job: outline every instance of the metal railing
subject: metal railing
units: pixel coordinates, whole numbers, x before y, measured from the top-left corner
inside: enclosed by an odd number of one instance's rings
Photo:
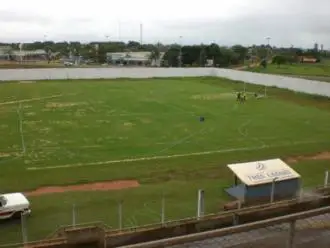
[[[311,217],[324,214],[330,213],[330,206],[321,208],[293,214],[255,222],[226,228],[215,230],[198,233],[171,238],[154,241],[143,243],[125,246],[123,247],[130,248],[146,248],[167,247],[176,245],[181,244],[189,243],[213,238],[240,233],[248,231],[255,229],[262,228],[273,225],[291,222],[290,231],[291,234],[295,232],[295,223],[297,220]],[[291,239],[293,235],[290,235],[289,239]],[[288,246],[291,248],[292,246]]]
[[[114,235],[122,233],[143,231],[144,230],[160,228],[180,225],[184,225],[198,221],[202,221],[209,220],[217,218],[223,218],[230,217],[236,214],[237,215],[245,213],[252,211],[269,209],[282,207],[299,202],[306,202],[314,200],[316,196],[318,200],[319,199],[326,199],[330,198],[330,191],[330,187],[326,186],[327,187],[321,186],[323,187],[316,187],[314,191],[321,190],[329,190],[329,191],[326,195],[314,196],[299,196],[296,198],[289,200],[285,200],[253,206],[244,207],[239,209],[224,211],[219,212],[205,215],[198,218],[197,217],[193,217],[163,222],[165,223],[157,223],[139,226],[136,226],[119,229],[110,230],[106,231],[106,235]]]

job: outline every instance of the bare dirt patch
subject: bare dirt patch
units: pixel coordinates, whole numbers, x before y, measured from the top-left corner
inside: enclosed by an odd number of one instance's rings
[[[134,126],[134,124],[130,122],[125,122],[123,125],[126,127],[130,127]]]
[[[28,196],[37,196],[49,194],[60,193],[70,192],[87,191],[109,191],[126,189],[131,188],[135,188],[140,186],[137,180],[123,180],[122,181],[102,182],[86,184],[75,185],[69,186],[52,186],[39,188],[33,191],[28,192],[24,193]]]
[[[36,83],[36,81],[30,81],[26,80],[24,81],[19,81],[19,83],[24,83],[22,84],[27,83]]]
[[[148,124],[152,122],[151,119],[145,118],[140,118],[140,121],[145,124]]]
[[[191,99],[198,100],[211,100],[228,99],[233,98],[233,94],[231,93],[220,93],[216,94],[209,94],[199,95],[195,95],[191,96]]]
[[[86,105],[86,103],[84,102],[49,102],[46,104],[46,108],[60,108],[71,107],[75,106]]]
[[[318,153],[314,155],[304,156],[305,155],[300,156],[290,157],[284,160],[288,163],[296,163],[300,161],[313,160],[330,160],[330,152],[328,151],[324,152]]]
[[[24,114],[27,116],[35,116],[37,114],[34,112],[28,112]]]
[[[12,155],[9,153],[0,152],[0,158],[10,157]]]
[[[36,101],[40,101],[41,100],[55,98],[63,96],[62,94],[58,95],[54,95],[46,97],[33,98],[29,99],[18,100],[3,102],[0,103],[0,107],[2,105],[7,105],[21,103]]]

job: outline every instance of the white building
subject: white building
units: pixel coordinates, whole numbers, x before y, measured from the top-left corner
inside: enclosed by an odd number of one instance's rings
[[[117,52],[115,53],[108,53],[106,54],[107,60],[109,63],[121,65],[129,65],[148,66],[146,65],[155,66],[160,66],[161,64],[162,59],[165,53],[163,52],[160,53],[160,58],[156,60],[150,60],[151,52]]]
[[[47,52],[44,50],[11,50],[13,49],[9,46],[2,46],[4,47],[0,47],[0,60],[10,60],[21,61],[19,60],[26,61],[33,61],[46,60],[47,58]]]

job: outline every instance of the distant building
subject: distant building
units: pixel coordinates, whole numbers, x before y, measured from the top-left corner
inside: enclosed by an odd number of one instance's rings
[[[303,56],[299,56],[298,58],[300,63],[317,63],[318,61],[316,58],[312,57]]]
[[[0,46],[0,60],[9,60],[9,53],[8,53],[11,49],[11,47],[9,46]]]
[[[17,61],[35,61],[46,60],[47,58],[47,52],[44,50],[14,50],[9,46],[2,46],[4,47],[0,47],[0,60]]]
[[[161,52],[160,55],[159,59],[155,60],[150,59],[151,53],[152,52],[117,52],[115,53],[108,53],[106,54],[107,60],[109,63],[119,65],[128,65],[145,66],[149,65],[154,66],[160,66],[161,64],[162,59],[165,53]]]
[[[314,46],[314,50],[317,51],[318,51],[319,47],[318,43],[315,43]]]
[[[22,58],[23,61],[32,61],[47,60],[47,56],[48,56],[47,52],[45,50],[39,49],[41,50],[30,50],[12,51],[12,54],[15,60],[19,60]]]
[[[214,64],[214,60],[212,59],[207,59],[206,62],[205,66],[208,67],[212,67]]]
[[[324,48],[323,44],[321,44],[320,49],[322,52],[324,49]]]

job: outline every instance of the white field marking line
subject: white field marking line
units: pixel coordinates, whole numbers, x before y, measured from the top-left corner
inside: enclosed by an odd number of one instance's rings
[[[272,136],[264,136],[266,137],[261,137],[258,139],[265,140],[278,140],[278,137]],[[228,139],[224,140],[225,142],[234,141],[244,141],[247,139],[245,138],[237,138],[233,139]],[[157,142],[153,144],[160,145],[173,144],[176,142]],[[187,141],[182,142],[185,144],[193,143],[192,141],[189,140]]]
[[[105,145],[87,145],[83,146],[44,146],[36,148],[30,147],[29,151],[32,152],[48,150],[65,150],[84,149],[92,149],[103,148],[107,148],[107,146]],[[177,145],[178,141],[175,141],[171,142],[159,142],[153,144],[155,145]],[[11,153],[16,153],[22,151],[20,150],[16,150],[4,149],[0,149],[0,152]],[[278,137],[272,136],[264,136],[266,137],[262,137],[259,139],[266,140],[278,140]],[[235,139],[230,139],[224,141],[230,141],[242,141],[247,140],[244,138],[239,138]],[[190,140],[184,140],[184,141],[179,144],[186,144],[195,143]],[[188,139],[186,136],[184,139]]]
[[[231,148],[227,149],[215,150],[201,152],[187,153],[181,154],[165,155],[159,156],[141,157],[131,158],[116,160],[103,161],[99,162],[81,163],[61,165],[50,166],[36,167],[29,167],[25,170],[47,170],[64,168],[85,167],[90,166],[101,165],[121,163],[127,163],[132,162],[147,161],[154,160],[167,159],[183,157],[198,156],[214,154],[220,153],[224,153],[240,151],[246,151],[261,150],[267,148],[284,147],[293,146],[291,145],[309,144],[327,142],[325,141],[300,141],[298,142],[289,142],[285,144],[279,145],[270,145],[254,147],[249,147]]]
[[[156,114],[156,113],[120,113],[122,114],[118,113],[120,114],[110,114],[105,116],[108,117],[123,117],[128,116],[126,117],[135,116],[139,117],[146,116],[155,116]],[[163,115],[177,115],[180,113],[178,112],[176,113],[157,113],[157,117],[158,116]]]
[[[177,106],[170,104],[157,101],[154,101],[160,105],[166,106],[172,108],[173,108],[180,111],[181,112],[194,116],[197,116],[195,112],[193,112],[189,111]]]
[[[22,111],[22,105],[20,101],[19,106],[17,109],[18,118],[19,124],[19,130],[21,138],[22,152],[24,154],[26,153],[26,149],[23,130],[23,125],[22,114],[21,109]]]
[[[184,137],[179,140],[175,141],[171,144],[170,145],[169,147],[164,148],[161,150],[155,153],[154,152],[154,157],[157,153],[158,154],[171,149],[178,145],[182,144],[186,141],[188,140],[188,141],[192,138],[199,134],[200,134],[204,133],[206,129],[209,129],[206,127],[196,132],[189,134],[188,136]]]
[[[15,104],[20,103],[30,102],[34,101],[38,101],[46,99],[50,99],[65,96],[62,94],[57,94],[59,95],[54,95],[45,97],[35,98],[20,100],[14,101],[2,102],[1,101],[0,106],[5,105]],[[71,95],[77,95],[74,93],[70,94],[66,94],[66,96]]]
[[[238,129],[238,131],[243,137],[248,138],[249,134],[248,131],[248,127],[251,123],[252,122],[250,118],[249,120],[242,124]],[[253,137],[250,139],[254,140],[262,145],[263,147],[266,146],[266,143],[261,139],[257,137]],[[242,132],[242,130],[244,126],[244,130]]]

